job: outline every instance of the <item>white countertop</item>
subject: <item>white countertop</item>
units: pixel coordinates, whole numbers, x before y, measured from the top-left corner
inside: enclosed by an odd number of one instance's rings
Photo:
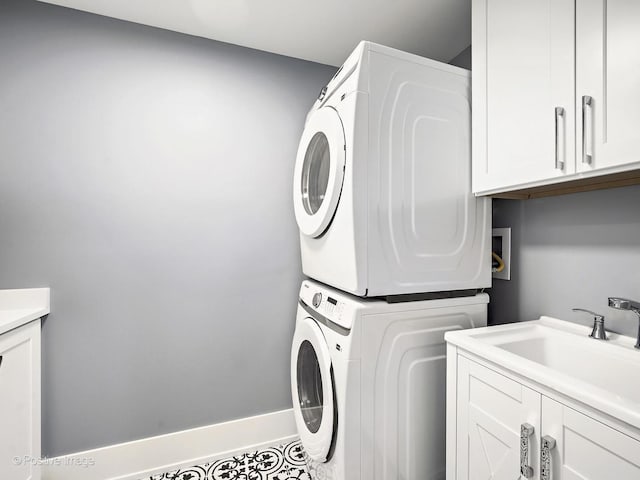
[[[32,289],[20,289],[0,290],[0,335],[42,317],[50,312],[50,288],[34,288]]]

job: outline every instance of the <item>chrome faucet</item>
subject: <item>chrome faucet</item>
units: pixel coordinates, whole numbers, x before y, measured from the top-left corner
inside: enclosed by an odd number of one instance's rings
[[[573,308],[572,311],[577,312],[582,312],[587,313],[593,316],[594,323],[592,331],[589,337],[599,340],[608,340],[607,334],[604,326],[604,322],[605,318],[604,316],[586,309],[577,308]]]
[[[640,303],[630,300],[622,298],[614,297],[608,297],[608,303],[609,307],[621,310],[626,310],[631,311],[638,315],[639,323],[638,334],[635,346],[636,349],[640,349]]]

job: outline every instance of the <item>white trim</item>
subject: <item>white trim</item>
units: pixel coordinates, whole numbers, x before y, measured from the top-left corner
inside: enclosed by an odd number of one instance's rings
[[[297,434],[292,409],[280,411],[158,436],[81,452],[46,460],[42,468],[42,480],[135,480],[184,467],[202,464],[244,452],[285,443],[296,440]],[[92,465],[82,466],[84,462],[93,461]]]

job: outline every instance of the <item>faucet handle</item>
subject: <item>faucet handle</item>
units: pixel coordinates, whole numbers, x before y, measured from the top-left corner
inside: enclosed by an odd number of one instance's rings
[[[586,309],[578,308],[572,308],[572,311],[577,312],[582,312],[590,314],[594,317],[594,321],[604,321],[604,316],[602,315]]]
[[[604,324],[605,317],[602,315],[589,310],[584,309],[580,308],[573,308],[572,311],[577,312],[582,312],[587,313],[593,316],[594,322],[593,329],[589,337],[599,340],[608,340]]]

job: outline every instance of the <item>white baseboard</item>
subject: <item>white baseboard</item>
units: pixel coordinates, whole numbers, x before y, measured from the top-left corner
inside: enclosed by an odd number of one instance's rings
[[[293,411],[290,409],[271,413],[124,443],[45,460],[42,470],[42,480],[135,480],[184,467],[205,463],[248,451],[289,442],[297,438]]]

